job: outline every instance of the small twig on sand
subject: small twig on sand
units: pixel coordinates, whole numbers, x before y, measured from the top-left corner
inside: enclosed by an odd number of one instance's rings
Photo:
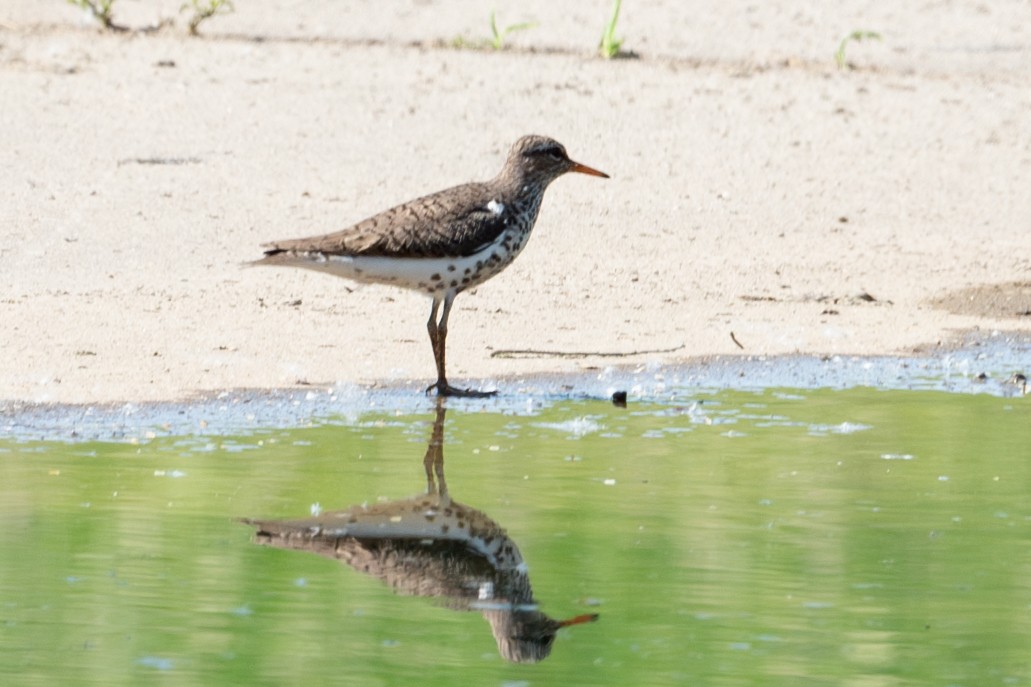
[[[552,351],[533,349],[503,349],[492,352],[491,358],[522,358],[545,357],[573,358],[594,357],[631,357],[641,355],[672,353],[682,349],[686,346],[682,344],[675,347],[664,349],[638,350],[626,352],[580,351]]]

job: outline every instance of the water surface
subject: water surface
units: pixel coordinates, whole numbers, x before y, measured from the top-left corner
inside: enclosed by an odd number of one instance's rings
[[[140,435],[108,441],[4,440],[0,448],[0,682],[6,685],[232,684],[755,685],[1031,685],[1031,402],[1027,397],[914,390],[764,388],[751,390],[687,390],[617,408],[603,401],[561,399],[506,406],[453,404],[443,421],[440,457],[449,497],[502,528],[521,555],[535,608],[551,619],[598,613],[598,621],[557,629],[548,655],[533,665],[505,660],[483,606],[446,598],[400,594],[377,577],[316,553],[257,545],[243,518],[294,520],[368,504],[370,508],[427,493],[426,459],[437,414],[426,398],[399,412],[373,411],[321,418],[304,428],[185,433],[158,425]]]

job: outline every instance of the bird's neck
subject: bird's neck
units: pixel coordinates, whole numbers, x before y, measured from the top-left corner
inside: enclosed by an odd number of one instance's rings
[[[497,178],[494,183],[508,203],[526,204],[532,202],[531,199],[539,199],[552,180],[546,178],[517,175],[502,175]]]

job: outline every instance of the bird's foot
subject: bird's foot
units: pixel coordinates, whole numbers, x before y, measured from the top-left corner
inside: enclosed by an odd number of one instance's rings
[[[488,391],[482,391],[470,389],[463,389],[455,387],[442,380],[437,380],[439,381],[431,385],[426,389],[426,393],[430,394],[434,389],[439,397],[454,397],[477,398],[484,398],[491,397],[497,394],[498,390]]]

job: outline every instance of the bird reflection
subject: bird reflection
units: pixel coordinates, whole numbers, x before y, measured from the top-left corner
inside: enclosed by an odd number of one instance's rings
[[[536,662],[548,657],[559,628],[597,620],[597,614],[587,614],[560,621],[549,617],[538,609],[522,554],[503,529],[485,514],[451,499],[445,479],[443,458],[445,406],[440,399],[424,461],[427,487],[425,496],[349,508],[299,520],[245,520],[257,528],[255,542],[280,548],[302,550],[342,561],[361,572],[377,577],[400,594],[436,597],[451,609],[479,611],[490,625],[502,657],[514,662]]]

